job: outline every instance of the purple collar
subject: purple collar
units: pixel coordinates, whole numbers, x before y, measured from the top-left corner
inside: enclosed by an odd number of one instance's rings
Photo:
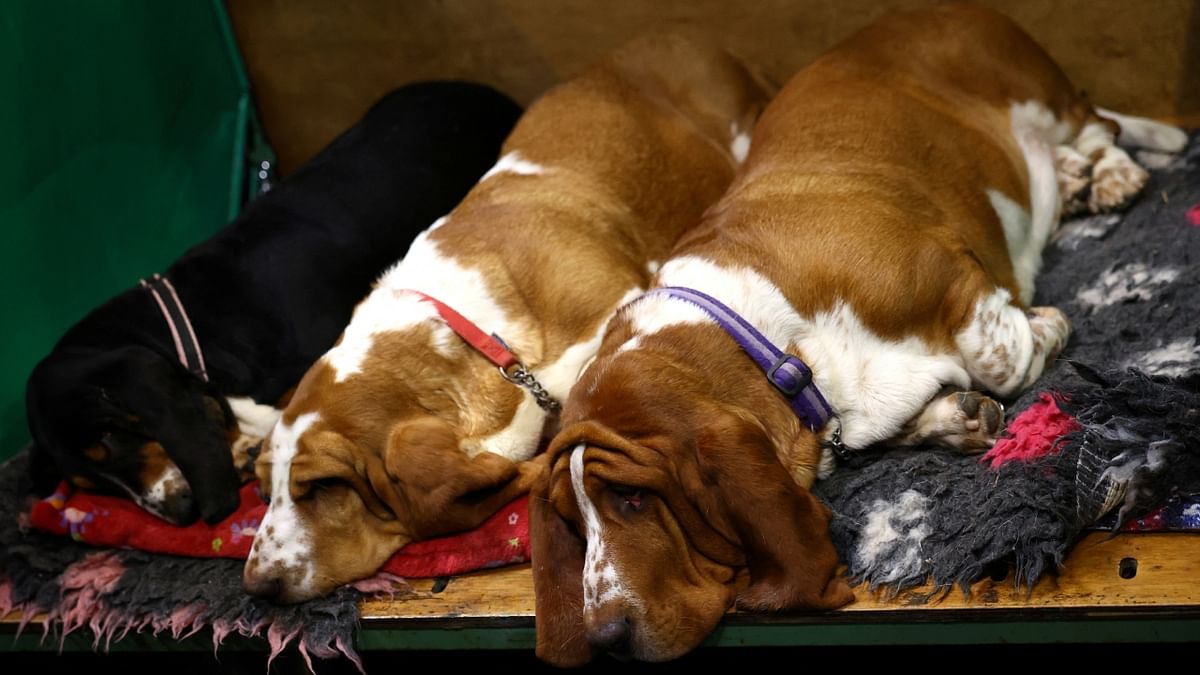
[[[768,381],[789,401],[794,412],[813,431],[820,429],[833,417],[833,411],[812,381],[812,371],[802,360],[779,349],[747,321],[728,307],[710,296],[693,289],[678,287],[661,287],[647,291],[642,298],[658,295],[677,298],[696,305],[714,318],[719,326],[725,330],[766,374]]]

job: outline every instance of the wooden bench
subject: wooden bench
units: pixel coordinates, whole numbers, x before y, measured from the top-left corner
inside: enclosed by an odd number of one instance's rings
[[[854,604],[830,613],[770,615],[731,612],[704,646],[911,645],[1089,643],[1166,643],[1200,641],[1200,535],[1176,533],[1127,533],[1110,539],[1105,532],[1088,533],[1074,548],[1061,572],[1045,576],[1029,594],[1014,590],[1011,580],[987,578],[974,584],[969,598],[956,589],[923,602],[924,590],[910,591],[893,598],[858,587]],[[395,598],[364,601],[357,647],[361,651],[470,649],[532,649],[534,645],[534,604],[531,570],[526,564],[454,577],[410,580],[412,591]],[[112,650],[212,650],[211,636],[200,634],[184,640],[136,634],[112,645]],[[16,639],[0,638],[0,649],[57,651],[57,639],[41,645],[41,626],[36,624]],[[91,650],[92,635],[85,630],[68,637],[64,650]],[[229,638],[221,649],[266,649],[265,641]],[[15,634],[18,623],[15,615],[0,620],[0,636]]]

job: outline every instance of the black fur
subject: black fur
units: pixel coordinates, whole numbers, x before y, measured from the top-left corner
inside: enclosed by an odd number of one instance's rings
[[[405,253],[413,237],[454,207],[496,159],[500,146],[521,112],[514,102],[490,88],[469,83],[431,82],[402,87],[382,99],[315,158],[247,206],[243,214],[211,238],[190,249],[164,272],[177,290],[198,336],[211,381],[206,383],[179,364],[166,323],[149,293],[135,286],[99,306],[66,332],[50,354],[36,366],[27,384],[27,416],[34,443],[33,469],[39,489],[46,491],[64,477],[79,476],[119,493],[113,477],[137,487],[141,445],[158,440],[186,477],[196,503],[182,505],[173,520],[218,522],[237,506],[237,481],[226,430],[235,422],[224,397],[243,396],[274,405],[333,344],[375,279]],[[111,456],[103,462],[90,461],[81,451],[102,443]]]

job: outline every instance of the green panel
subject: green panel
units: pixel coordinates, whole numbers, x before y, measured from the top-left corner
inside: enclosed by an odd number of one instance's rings
[[[1127,620],[981,621],[930,624],[855,623],[759,626],[720,626],[703,643],[703,647],[764,647],[908,645],[1143,643],[1191,642],[1200,638],[1200,619],[1147,618]],[[513,627],[481,629],[364,629],[358,634],[357,647],[361,650],[533,649],[535,643],[534,628]]]
[[[0,231],[6,240],[0,251],[4,335],[0,357],[0,458],[13,454],[28,440],[23,401],[24,384],[33,365],[46,354],[64,330],[99,303],[148,274],[163,269],[184,250],[221,227],[239,210],[244,195],[244,147],[252,118],[248,85],[219,0],[119,0],[95,1],[10,0],[0,4],[0,158]]]
[[[841,623],[761,626],[722,625],[703,643],[702,647],[897,646],[930,645],[1076,644],[1189,643],[1200,638],[1200,617],[1145,616],[1138,618],[1096,618],[1026,621],[959,621],[943,623]],[[535,643],[534,627],[444,628],[373,628],[367,622],[358,633],[355,646],[361,653],[400,650],[533,650]],[[60,643],[58,636],[43,638],[40,625],[31,626],[17,638],[0,631],[0,651],[93,651],[95,636],[86,629],[73,633]],[[165,634],[157,637],[135,633],[108,646],[111,651],[213,651],[211,633],[205,630],[192,637],[175,641]],[[267,650],[266,640],[229,636],[218,651]]]

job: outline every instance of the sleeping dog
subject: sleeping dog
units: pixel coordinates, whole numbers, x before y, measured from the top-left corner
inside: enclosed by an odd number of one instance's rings
[[[971,451],[989,447],[1001,427],[1002,411],[992,396],[1011,397],[1031,385],[1068,339],[1068,321],[1057,308],[1029,306],[1043,246],[1057,225],[1062,200],[1083,199],[1096,211],[1120,207],[1136,194],[1147,174],[1113,143],[1117,125],[1082,99],[1050,58],[1011,21],[987,9],[958,5],[888,16],[839,45],[795,76],[763,113],[739,176],[698,227],[684,236],[655,278],[655,288],[617,312],[595,359],[574,387],[562,413],[562,430],[548,447],[549,477],[534,488],[531,509],[538,654],[557,665],[579,664],[604,651],[655,661],[676,658],[699,644],[731,606],[756,611],[834,608],[853,600],[827,533],[829,511],[807,491],[833,447],[851,453],[883,440],[898,445],[938,444]],[[1177,129],[1129,118],[1120,124],[1121,135],[1161,149],[1177,150],[1186,139]],[[1059,194],[1056,159],[1064,180],[1090,176],[1089,194]]]
[[[173,523],[217,522],[237,507],[239,478],[230,449],[242,450],[266,433],[279,415],[275,405],[337,337],[372,282],[432,219],[449,212],[496,158],[500,145],[521,112],[518,106],[502,94],[478,84],[428,82],[401,87],[385,97],[311,161],[251,203],[244,213],[208,240],[192,248],[165,271],[108,300],[70,328],[33,371],[27,383],[27,412],[37,484],[47,490],[64,477],[76,486],[128,496],[149,511]]]
[[[338,343],[305,375],[281,419],[264,442],[257,469],[272,498],[244,570],[247,591],[283,602],[299,602],[370,575],[408,541],[471,528],[530,487],[534,464],[527,462],[557,420],[556,408],[598,346],[603,327],[617,307],[646,288],[658,264],[676,240],[725,189],[749,140],[750,128],[765,102],[764,90],[736,60],[721,49],[678,34],[636,39],[537,99],[506,141],[501,159],[451,214],[433,223],[357,308]]]

